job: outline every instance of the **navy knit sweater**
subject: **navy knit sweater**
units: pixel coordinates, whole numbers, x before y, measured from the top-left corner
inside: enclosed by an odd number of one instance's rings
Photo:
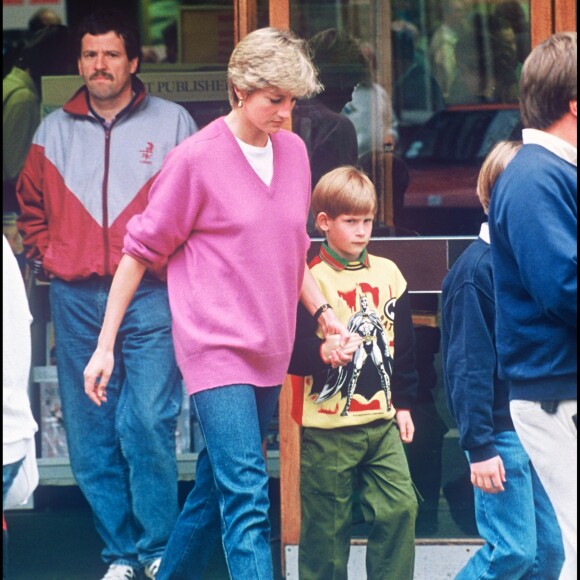
[[[510,382],[510,398],[535,401],[577,399],[577,167],[540,145],[526,144],[519,152],[500,177],[493,191],[489,219],[497,311],[496,334],[500,376]]]
[[[507,382],[500,380],[497,373],[497,359],[495,347],[495,306],[490,247],[483,239],[478,238],[463,253],[455,263],[443,281],[442,292],[442,348],[445,389],[449,408],[458,425],[461,447],[469,452],[471,462],[483,461],[498,455],[494,442],[494,433],[510,430],[514,430],[509,411],[509,394]]]

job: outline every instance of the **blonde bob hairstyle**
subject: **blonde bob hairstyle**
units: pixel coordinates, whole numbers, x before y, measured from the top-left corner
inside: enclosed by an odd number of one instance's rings
[[[239,99],[235,92],[234,87],[241,91],[250,93],[256,90],[273,87],[290,92],[294,97],[301,98],[310,97],[320,92],[323,88],[317,77],[317,71],[311,61],[306,42],[290,31],[269,27],[255,30],[243,38],[234,49],[229,61],[227,75],[229,100],[232,107],[237,105]]]
[[[369,214],[375,216],[377,209],[377,199],[375,187],[369,177],[362,171],[353,166],[342,166],[328,172],[321,177],[314,189],[311,202],[311,210],[317,223],[318,214],[324,212],[330,219],[335,219],[341,215],[350,215],[357,216]],[[318,227],[316,222],[317,229],[321,231]]]
[[[477,186],[477,195],[485,213],[488,213],[492,192],[498,178],[515,156],[523,144],[519,141],[510,141],[504,140],[497,143],[488,154],[483,163],[478,177]]]

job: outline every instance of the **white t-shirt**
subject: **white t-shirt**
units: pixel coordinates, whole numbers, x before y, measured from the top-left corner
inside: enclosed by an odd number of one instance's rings
[[[3,236],[3,465],[9,465],[25,457],[25,461],[12,485],[4,503],[4,509],[25,502],[38,484],[38,473],[36,461],[34,433],[39,429],[31,411],[28,393],[28,385],[31,362],[31,342],[30,325],[32,320],[22,275],[14,254],[5,236]]]
[[[272,143],[269,137],[265,147],[259,147],[248,144],[236,137],[236,139],[240,146],[246,158],[254,170],[266,185],[270,185],[273,175],[273,150]]]

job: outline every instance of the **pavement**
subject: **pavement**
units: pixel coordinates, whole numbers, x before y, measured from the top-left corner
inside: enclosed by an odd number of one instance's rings
[[[8,556],[8,580],[99,580],[107,570],[99,555],[103,544],[94,528],[90,510],[77,486],[40,486],[35,493],[33,509],[10,510],[5,514],[9,533]],[[463,564],[478,547],[478,538],[467,538],[456,526],[451,515],[447,501],[442,496],[439,513],[439,531],[434,537],[418,539],[417,543],[415,580],[445,580],[453,577]],[[282,580],[279,508],[280,504],[279,479],[271,478],[270,490],[272,535],[271,544],[275,570],[278,575],[274,580]],[[349,580],[365,580],[364,563],[365,545],[358,541],[352,548],[349,564]],[[211,558],[203,580],[229,580],[222,550],[219,546]],[[298,580],[297,569],[297,553],[294,547],[286,547],[286,580]],[[184,501],[194,482],[179,482],[180,501]],[[464,543],[446,538],[462,538]]]

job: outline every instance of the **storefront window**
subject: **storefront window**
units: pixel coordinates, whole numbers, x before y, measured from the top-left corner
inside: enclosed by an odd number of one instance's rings
[[[530,50],[529,3],[509,0],[479,2],[460,0],[350,0],[334,1],[294,0],[290,2],[290,28],[308,40],[325,89],[317,98],[297,103],[293,117],[293,128],[305,141],[311,158],[313,185],[324,172],[344,164],[357,164],[367,171],[376,185],[380,205],[375,236],[476,236],[484,216],[474,190],[481,163],[497,140],[521,137],[521,126],[518,108],[518,84],[521,67]],[[411,294],[416,340],[416,356],[420,381],[418,401],[412,411],[417,436],[413,444],[406,446],[413,480],[423,498],[417,524],[417,537],[477,537],[474,515],[473,492],[467,460],[459,446],[457,426],[447,409],[439,348],[440,298],[436,293]],[[365,535],[364,524],[357,531]]]
[[[475,194],[475,183],[483,158],[498,139],[519,138],[518,85],[522,64],[530,50],[529,0],[290,0],[290,28],[319,49],[314,53],[326,90],[317,99],[298,105],[292,127],[306,141],[311,157],[313,183],[330,168],[347,163],[358,164],[370,174],[377,188],[380,205],[375,235],[475,236],[484,217]],[[234,41],[234,3],[226,0],[207,2],[199,0],[140,0],[140,16],[145,47],[142,70],[225,71]],[[269,25],[268,0],[259,0],[255,3],[257,27]],[[226,102],[196,106],[223,112]],[[213,113],[204,111],[198,122],[211,118]]]
[[[225,67],[234,45],[234,2],[230,0],[216,0],[212,1],[198,0],[141,0],[140,12],[145,61],[153,64],[210,65],[220,64]],[[255,17],[256,27],[268,26],[268,0],[256,0],[255,5]]]
[[[334,166],[346,163],[358,163],[373,177],[380,199],[378,234],[397,235],[477,235],[482,216],[474,191],[478,170],[489,149],[498,139],[519,138],[518,83],[522,64],[530,49],[529,1],[501,0],[481,2],[458,0],[425,0],[420,2],[404,0],[353,0],[331,1],[295,0],[290,3],[291,28],[314,45],[323,43],[318,61],[326,91],[308,105],[310,112],[297,110],[293,127],[308,143],[315,178]]]

